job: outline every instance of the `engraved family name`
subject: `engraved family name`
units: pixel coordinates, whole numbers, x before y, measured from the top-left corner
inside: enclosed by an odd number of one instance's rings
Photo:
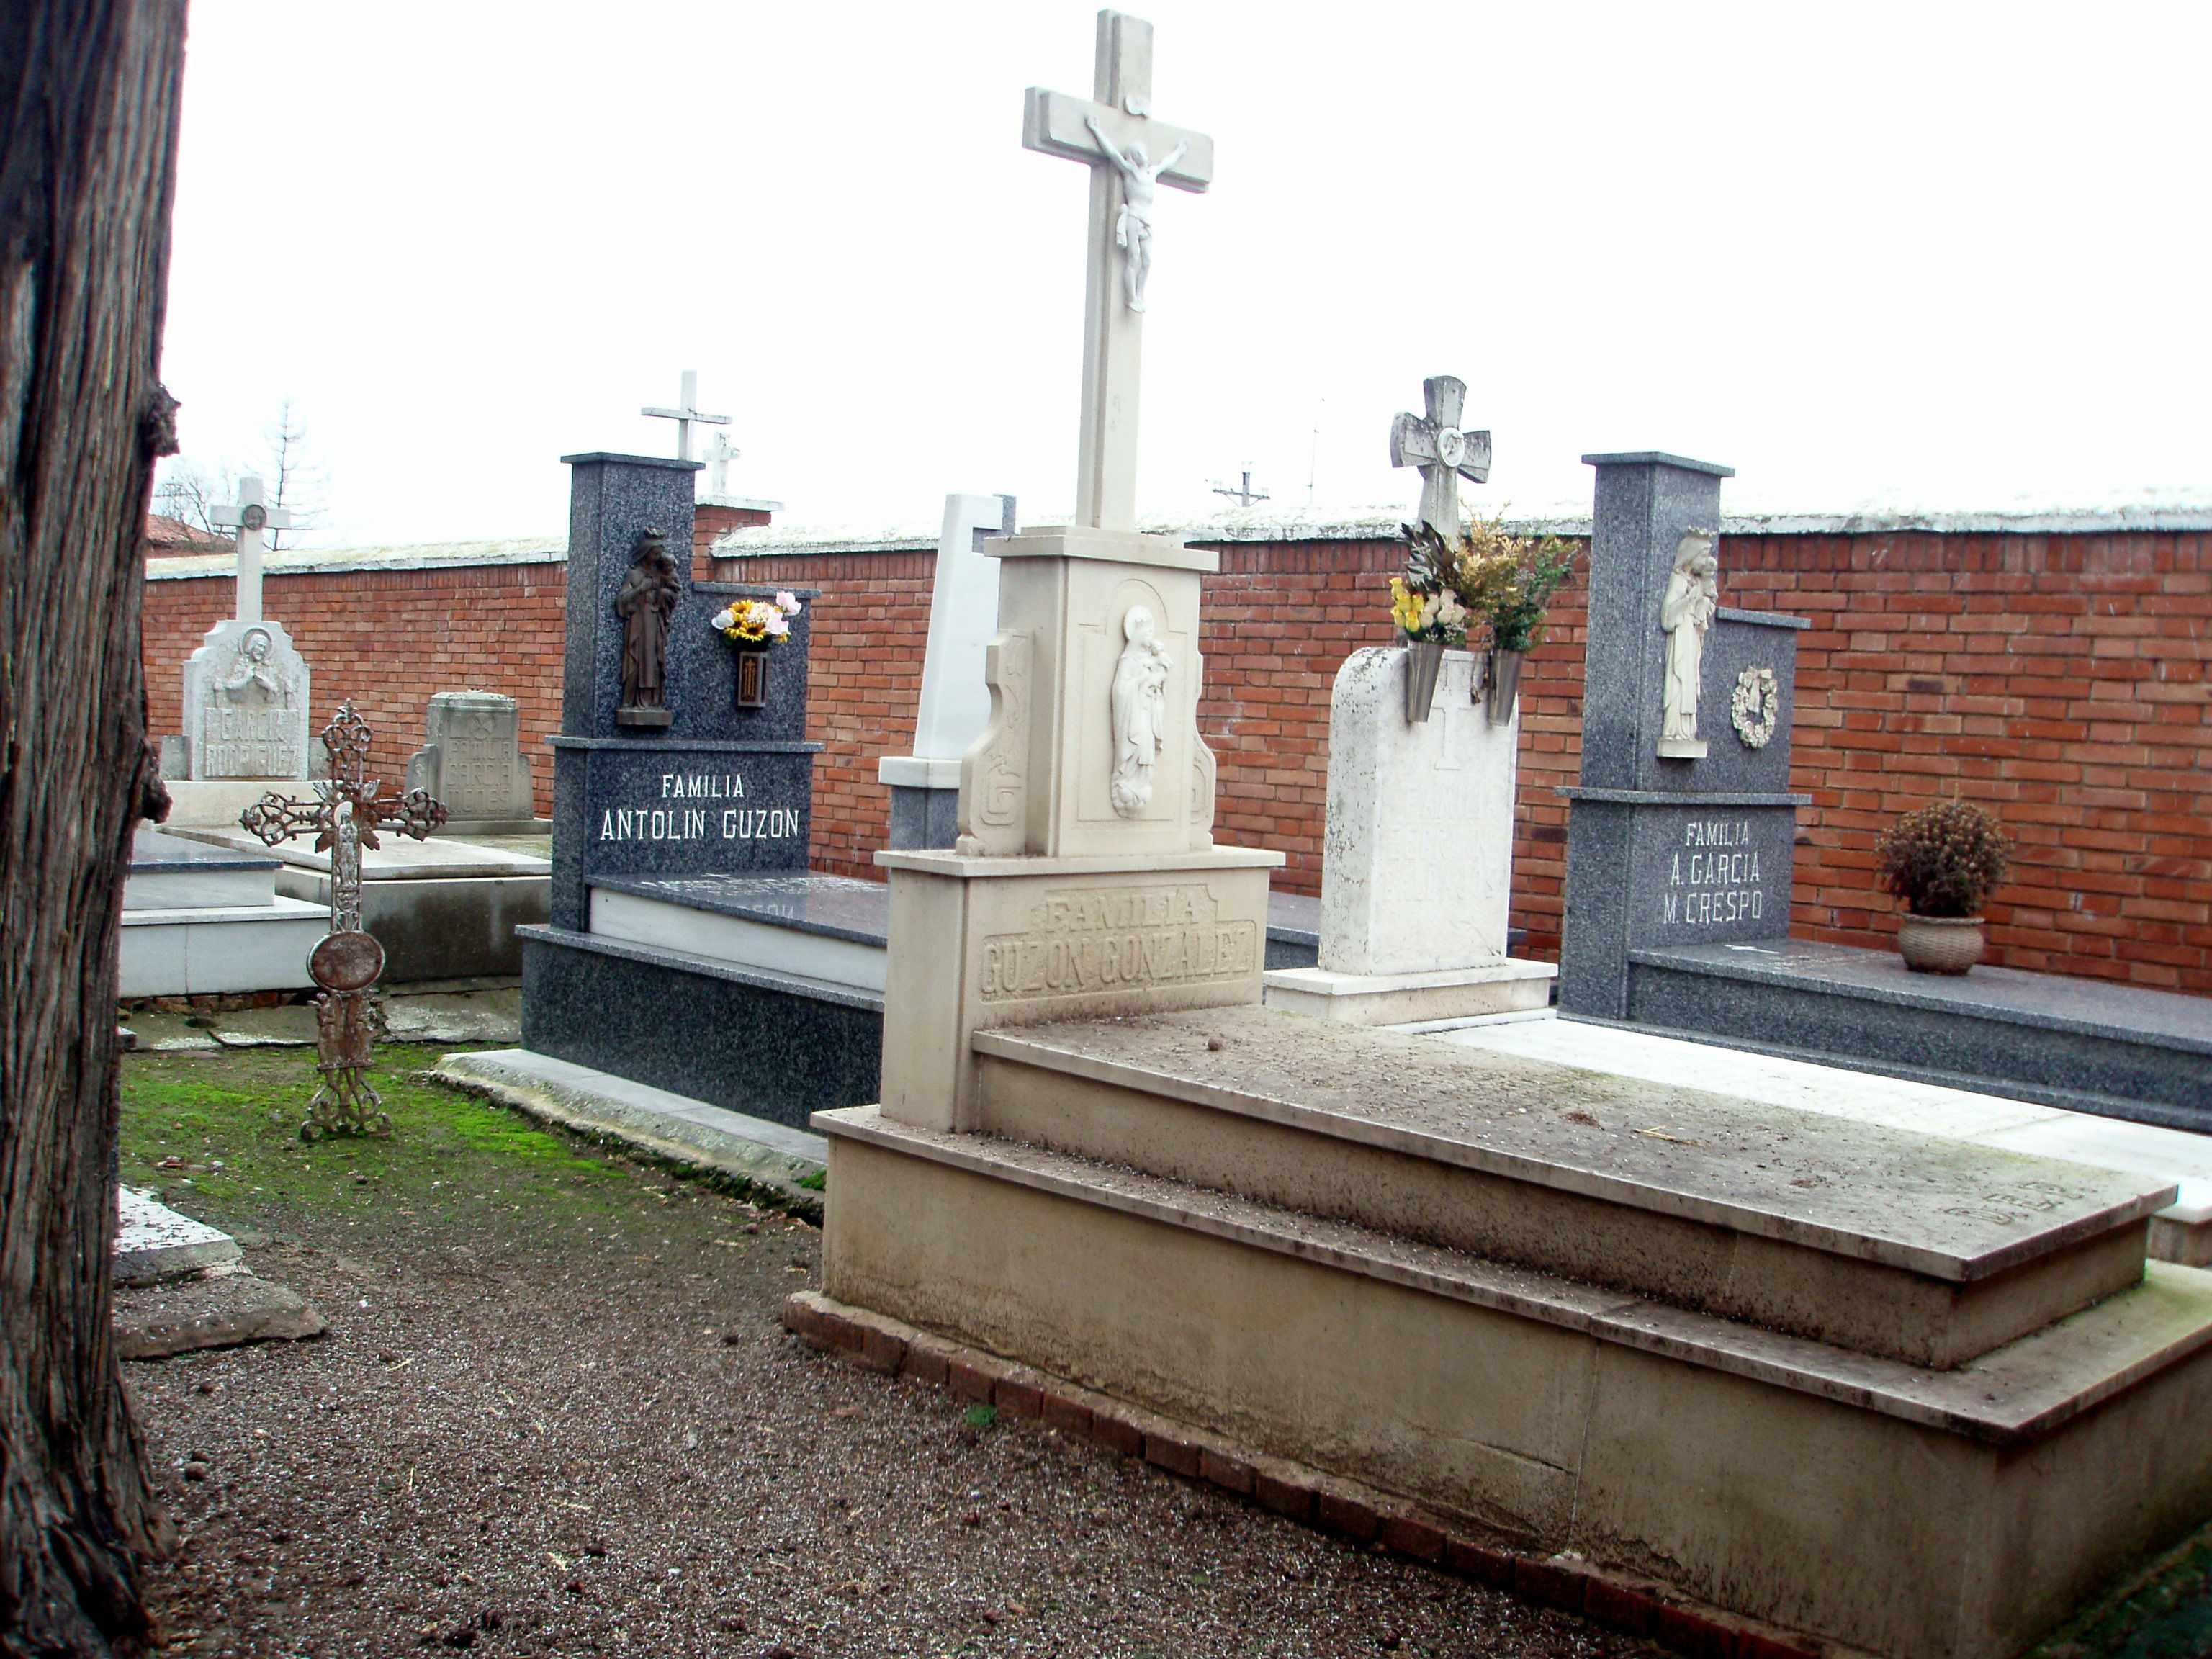
[[[1260,928],[1251,921],[1219,921],[1214,897],[1205,885],[1194,884],[1140,888],[1057,890],[1048,894],[1031,911],[1032,927],[1025,933],[990,936],[983,943],[980,995],[986,1001],[1200,983],[1247,976],[1259,971]]]
[[[1670,854],[1668,889],[1662,896],[1664,923],[1692,927],[1720,925],[1763,918],[1764,896],[1759,849],[1752,844],[1752,830],[1748,820],[1701,820],[1684,825],[1683,845]]]
[[[728,805],[711,807],[674,805],[603,809],[599,842],[661,842],[785,840],[804,834],[803,815],[795,808]],[[741,775],[732,774],[665,774],[659,778],[660,799],[671,802],[696,800],[742,801],[747,794]]]

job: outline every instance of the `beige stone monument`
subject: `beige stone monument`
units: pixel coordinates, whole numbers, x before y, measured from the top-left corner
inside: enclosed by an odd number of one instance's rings
[[[1131,167],[1150,170],[1151,181],[1201,191],[1212,177],[1212,141],[1150,117],[1151,27],[1138,19],[1101,13],[1094,100],[1033,89],[1026,99],[1024,144],[1092,167],[1077,522],[988,541],[983,551],[1000,560],[999,627],[985,656],[992,720],[962,761],[957,839],[953,849],[879,852],[891,889],[882,1113],[931,1129],[972,1127],[975,1063],[969,1040],[978,1027],[1257,1002],[1264,963],[1268,874],[1280,854],[1213,846],[1214,760],[1198,732],[1200,582],[1218,556],[1135,528],[1135,470],[1144,266],[1150,261],[1150,208],[1134,217],[1123,199]]]
[[[892,853],[882,1103],[815,1115],[830,1146],[822,1294],[795,1298],[794,1325],[874,1322],[869,1354],[1021,1369],[1032,1398],[1095,1390],[1145,1416],[1142,1445],[1217,1444],[1216,1480],[1291,1465],[1370,1516],[1408,1511],[1662,1602],[1721,1608],[1809,1647],[1923,1659],[2011,1659],[2100,1588],[2212,1516],[2212,1273],[2144,1259],[2147,1229],[2173,1185],[1667,1085],[1493,1054],[1258,1006],[1270,854],[1212,845],[1212,768],[1195,729],[1200,553],[1132,527],[1135,337],[1143,276],[1119,263],[1141,239],[1119,198],[1133,166],[1206,179],[1209,146],[1148,125],[1148,30],[1104,13],[1095,105],[1030,94],[1032,143],[1094,159],[1082,520],[1005,542],[990,726],[963,760],[957,846]],[[1081,147],[1094,122],[1122,159]]]

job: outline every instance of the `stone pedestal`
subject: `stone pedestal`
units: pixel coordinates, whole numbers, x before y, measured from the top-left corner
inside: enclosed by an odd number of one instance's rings
[[[957,848],[878,853],[892,888],[881,1096],[887,1116],[934,1128],[966,1127],[974,1097],[973,1033],[981,1027],[1255,1003],[1267,952],[1268,872],[1284,860],[1279,853],[1212,847],[1213,761],[1195,726],[1202,665],[1197,649],[1200,579],[1218,557],[1169,538],[1089,528],[1054,528],[991,539],[983,550],[1001,562],[998,628],[985,654],[991,722],[963,758]],[[1155,715],[1143,726],[1155,755],[1149,778],[1115,784],[1130,722],[1117,712],[1115,681],[1126,654],[1147,654],[1146,635],[1164,657]]]
[[[550,828],[550,821],[535,818],[531,760],[520,749],[519,707],[514,698],[490,692],[465,691],[434,694],[426,714],[427,742],[410,760],[405,787],[424,789],[447,804],[451,813],[444,832],[449,835],[532,834]]]
[[[215,624],[185,664],[183,703],[189,776],[195,781],[252,780],[299,781],[309,776],[310,672],[283,625],[272,620],[244,621],[234,618]]]
[[[893,848],[951,848],[957,836],[957,801],[960,759],[987,726],[991,698],[984,678],[986,653],[997,624],[1000,564],[982,550],[985,538],[1014,534],[1016,506],[1011,495],[948,495],[935,563],[927,650],[912,756],[880,758],[878,778],[890,790],[890,844]]]
[[[1508,961],[1507,942],[1519,716],[1493,726],[1481,704],[1478,657],[1464,650],[1444,653],[1429,721],[1408,722],[1403,712],[1408,653],[1390,647],[1358,651],[1340,669],[1333,691],[1321,939],[1317,966],[1267,974],[1268,1006],[1363,1024],[1400,1024],[1534,1011],[1546,1007],[1555,970],[1549,963]]]

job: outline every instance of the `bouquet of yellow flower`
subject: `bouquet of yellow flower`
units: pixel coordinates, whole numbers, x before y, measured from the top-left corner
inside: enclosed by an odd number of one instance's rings
[[[1393,622],[1408,642],[1433,642],[1455,647],[1464,644],[1468,614],[1466,605],[1453,589],[1457,551],[1428,526],[1404,526],[1410,549],[1405,573],[1390,578]]]
[[[778,645],[790,636],[790,618],[799,615],[803,606],[789,591],[779,591],[771,600],[738,599],[714,617],[710,625],[732,643],[743,647],[763,647]]]

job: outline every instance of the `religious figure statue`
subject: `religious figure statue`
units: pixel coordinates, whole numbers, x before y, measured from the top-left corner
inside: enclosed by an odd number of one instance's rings
[[[1666,635],[1662,754],[1669,744],[1696,744],[1698,708],[1701,691],[1702,645],[1717,609],[1717,562],[1712,552],[1713,532],[1692,528],[1681,537],[1662,605],[1661,626]]]
[[[1154,769],[1165,733],[1164,685],[1173,662],[1156,637],[1156,622],[1147,606],[1136,605],[1125,615],[1122,629],[1127,642],[1118,659],[1109,690],[1115,755],[1109,798],[1116,812],[1124,817],[1138,816],[1148,807],[1152,793]]]
[[[665,711],[666,649],[669,624],[682,590],[677,569],[659,531],[647,528],[639,532],[633,550],[634,562],[617,590],[614,605],[623,623],[621,705],[616,719],[623,724],[665,725],[669,716],[624,719],[649,711]]]
[[[1123,180],[1122,198],[1115,228],[1115,243],[1123,252],[1124,299],[1128,310],[1142,313],[1146,309],[1144,291],[1150,263],[1151,216],[1159,177],[1185,155],[1187,143],[1179,142],[1158,163],[1150,163],[1145,144],[1132,141],[1126,152],[1114,145],[1095,117],[1085,114],[1085,124],[1107,157],[1116,167]]]
[[[257,626],[249,628],[240,636],[236,655],[229,675],[215,688],[220,701],[233,704],[286,705],[287,692],[269,662],[274,644],[267,629]]]

